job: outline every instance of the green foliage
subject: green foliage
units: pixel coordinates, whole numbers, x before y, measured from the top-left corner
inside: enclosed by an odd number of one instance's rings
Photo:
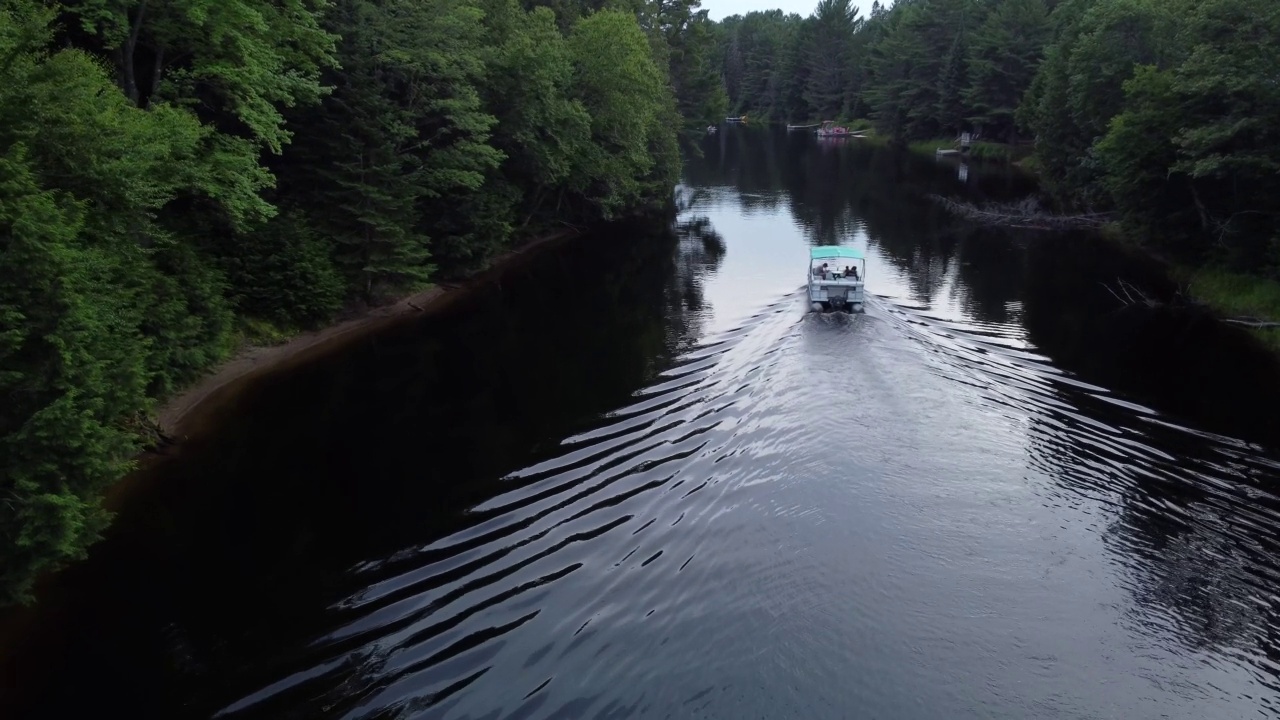
[[[0,532],[3,536],[4,601],[24,597],[35,573],[81,553],[107,519],[99,507],[101,490],[127,468],[138,441],[130,427],[154,398],[189,380],[224,351],[229,318],[219,274],[205,263],[197,250],[174,239],[156,219],[171,201],[202,182],[202,168],[193,165],[209,134],[190,113],[166,106],[140,110],[118,92],[100,65],[83,51],[71,49],[45,54],[50,16],[29,4],[7,0],[0,8],[0,108],[0,145],[5,147],[0,227],[3,258],[0,286],[0,313],[5,318],[0,370],[6,402],[0,422],[0,488],[7,500],[0,508]]]
[[[278,325],[268,320],[251,316],[242,316],[239,320],[235,335],[238,345],[265,346],[279,345],[287,342],[297,335],[298,329],[285,325]]]
[[[1133,232],[1192,261],[1223,261],[1231,268],[1280,276],[1280,212],[1273,201],[1280,189],[1280,90],[1270,78],[1280,60],[1280,11],[1273,4],[1254,0],[1213,0],[1201,3],[1182,3],[1176,25],[1162,30],[1153,41],[1161,66],[1138,66],[1125,85],[1118,111],[1094,149],[1102,175],[1100,183]]]
[[[474,47],[480,29],[478,9],[450,1],[412,3],[401,0],[339,0],[327,20],[331,27],[346,31],[337,54],[343,69],[325,77],[334,85],[332,98],[318,108],[300,110],[290,121],[298,129],[293,153],[280,167],[284,203],[306,208],[317,229],[334,243],[334,257],[354,294],[367,302],[425,284],[431,272],[428,227],[428,214],[446,207],[455,192],[469,192],[482,186],[485,171],[497,165],[498,153],[484,143],[493,119],[483,113],[473,82],[482,69]]]
[[[673,119],[684,124],[691,134],[700,136],[706,123],[719,121],[727,112],[728,100],[718,66],[714,60],[713,38],[715,25],[708,19],[706,10],[698,10],[699,0],[670,0],[653,4],[651,11],[641,13],[642,25],[660,40],[655,58],[668,77],[679,117]]]
[[[0,408],[0,491],[5,499],[0,505],[0,603],[26,599],[34,574],[66,557],[79,556],[108,520],[100,505],[99,492],[126,469],[136,443],[124,424],[145,402],[146,373],[142,359],[143,340],[137,333],[138,313],[125,292],[110,291],[112,262],[104,253],[84,246],[81,237],[85,217],[83,207],[65,195],[40,188],[24,146],[18,144],[0,158],[0,262],[0,329],[0,393],[7,401]]]
[[[481,266],[519,234],[631,212],[668,201],[679,165],[677,132],[726,112],[713,24],[695,1],[557,2],[550,8],[527,8],[512,0],[74,0],[0,0],[0,397],[0,603],[26,599],[35,575],[81,555],[109,520],[99,501],[105,488],[129,468],[154,405],[198,377],[242,342],[279,342],[290,332],[330,322],[344,307],[372,303]]]
[[[1008,0],[997,5],[971,39],[968,61],[968,77],[964,100],[970,114],[968,119],[987,136],[1012,141],[1016,139],[1016,111],[1035,73],[1050,35],[1049,16],[1043,0]]]
[[[622,12],[605,10],[576,22],[567,44],[574,68],[573,93],[591,115],[591,141],[578,159],[585,197],[599,208],[602,219],[614,216],[622,209],[642,202],[652,189],[646,181],[656,179],[664,185],[674,181],[674,150],[669,123],[675,118],[671,93],[650,53],[648,41],[633,17]]]
[[[1280,192],[1280,90],[1275,81],[1276,68],[1280,66],[1280,6],[1258,0],[1211,0],[1190,5],[1191,18],[1177,39],[1190,52],[1174,70],[1174,94],[1181,102],[1177,110],[1183,125],[1174,137],[1178,159],[1169,169],[1175,174],[1189,179],[1193,198],[1201,212],[1201,230],[1220,244],[1232,266],[1252,270],[1265,266],[1274,277],[1280,277],[1280,209],[1274,200]]]
[[[1167,4],[1146,0],[1067,0],[1054,13],[1057,37],[1051,42],[1020,119],[1036,134],[1038,162],[1050,184],[1050,188],[1061,200],[1101,207],[1109,202],[1100,184],[1102,172],[1092,146],[1106,133],[1111,120],[1124,108],[1124,84],[1140,65],[1159,65],[1167,53],[1171,22]]]
[[[898,0],[888,9],[874,2],[866,19],[856,20],[838,0],[820,0],[809,18],[764,11],[724,19],[715,38],[731,106],[737,111],[778,118],[828,119],[842,113],[872,122],[879,135],[900,146],[930,152],[966,131],[974,134],[971,157],[1016,160],[1030,150],[1023,134],[1034,135],[1034,155],[1020,163],[1036,170],[1059,207],[1118,211],[1128,234],[1184,256],[1191,262],[1224,262],[1229,267],[1280,276],[1280,213],[1274,199],[1280,191],[1280,86],[1273,77],[1280,62],[1280,4],[1264,0]]]
[[[808,73],[803,86],[804,101],[822,118],[833,118],[843,113],[848,106],[849,79],[853,57],[853,37],[860,23],[857,9],[850,4],[850,0],[820,0],[813,16],[813,23],[807,46]]]
[[[316,328],[330,321],[341,308],[346,288],[343,278],[331,258],[332,245],[299,209],[291,208],[282,212],[250,237],[229,234],[226,239],[238,246],[238,251],[226,250],[222,264],[227,277],[227,295],[238,315],[285,327]]]
[[[1105,171],[1102,181],[1103,186],[1119,207],[1126,209],[1126,221],[1134,232],[1172,231],[1185,238],[1184,230],[1192,219],[1185,215],[1187,208],[1193,207],[1186,179],[1171,177],[1168,170],[1176,161],[1177,154],[1173,139],[1177,132],[1180,119],[1175,112],[1177,105],[1171,74],[1150,66],[1142,66],[1124,86],[1130,107],[1112,120],[1109,132],[1097,143],[1097,154]]]
[[[487,0],[484,6],[488,37],[486,63],[490,79],[484,88],[485,106],[493,112],[497,121],[491,143],[505,156],[500,173],[508,188],[526,188],[518,204],[522,225],[544,214],[557,189],[575,185],[580,156],[588,150],[592,120],[583,104],[569,94],[574,71],[565,37],[558,31],[554,15],[546,7],[525,13],[514,0]]]
[[[1212,265],[1201,267],[1181,267],[1176,273],[1187,294],[1230,317],[1274,320],[1280,317],[1280,281],[1248,273],[1231,271],[1219,266]],[[1250,329],[1251,333],[1274,351],[1280,352],[1280,327]]]
[[[93,34],[115,64],[122,90],[133,103],[143,106],[166,101],[203,107],[225,121],[224,130],[234,130],[279,154],[289,137],[283,126],[282,106],[318,100],[322,93],[317,70],[329,64],[335,38],[320,29],[318,12],[327,4],[320,0],[173,0],[161,3],[138,0],[63,0],[64,9],[79,20],[84,30]]]
[[[1227,271],[1219,267],[1209,267],[1185,271],[1183,280],[1191,294],[1212,304],[1231,316],[1261,318],[1280,318],[1280,282],[1264,278]]]

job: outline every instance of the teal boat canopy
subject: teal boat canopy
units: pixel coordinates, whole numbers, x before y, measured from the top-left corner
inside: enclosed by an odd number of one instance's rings
[[[864,256],[860,251],[855,248],[843,246],[820,246],[811,248],[811,260],[823,259],[846,258],[851,259],[862,260]]]

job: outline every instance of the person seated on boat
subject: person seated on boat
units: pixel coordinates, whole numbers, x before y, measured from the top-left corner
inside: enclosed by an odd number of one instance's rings
[[[822,265],[814,268],[813,273],[816,277],[824,279],[827,277],[828,267],[827,263],[823,263]]]
[[[845,277],[851,279],[855,281],[859,280],[858,272],[856,267],[846,267],[845,272]]]

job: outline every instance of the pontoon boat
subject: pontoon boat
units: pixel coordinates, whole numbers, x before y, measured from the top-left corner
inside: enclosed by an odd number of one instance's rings
[[[860,250],[844,246],[821,246],[811,248],[808,281],[808,298],[811,308],[816,312],[839,310],[851,312],[863,312],[864,297],[865,259]]]

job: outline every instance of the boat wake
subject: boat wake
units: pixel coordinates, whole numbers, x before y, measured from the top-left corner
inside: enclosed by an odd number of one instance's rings
[[[757,461],[768,454],[753,439],[767,433],[770,445],[785,444],[789,432],[753,412],[767,389],[786,345],[795,338],[795,295],[764,308],[743,325],[693,349],[649,386],[637,392],[633,403],[603,415],[598,426],[563,440],[561,455],[508,475],[508,490],[468,510],[469,527],[448,537],[357,566],[349,579],[359,588],[332,606],[336,626],[308,648],[312,664],[225,707],[218,715],[309,716],[317,710],[350,718],[432,709],[476,683],[485,684],[486,706],[511,709],[540,705],[555,687],[551,677],[569,673],[563,659],[586,643],[603,652],[596,627],[663,622],[648,617],[679,602],[658,589],[690,582],[674,578],[712,574],[715,566],[698,565],[704,541],[697,529],[723,512],[724,498],[761,471],[726,474],[729,462],[751,450]],[[521,656],[499,651],[517,634],[548,639]],[[547,677],[524,688],[508,681],[545,665]],[[543,614],[543,604],[554,601],[558,612]],[[625,667],[627,652],[613,668]],[[591,673],[590,662],[577,671]]]
[[[904,647],[927,648],[928,667],[951,667],[964,684],[971,652],[991,652],[990,643],[1054,647],[1057,658],[987,679],[1011,697],[1042,697],[1041,710],[1062,710],[1063,668],[1100,681],[1114,673],[1116,706],[1137,711],[1144,682],[1185,683],[1188,716],[1246,692],[1273,709],[1280,544],[1280,500],[1266,488],[1280,466],[1257,447],[1175,425],[1153,410],[1070,376],[1005,327],[958,323],[868,293],[866,314],[808,314],[803,287],[765,307],[739,326],[693,347],[622,406],[560,443],[557,454],[507,475],[501,492],[465,510],[465,527],[448,536],[357,564],[330,610],[329,628],[282,666],[247,671],[240,699],[225,705],[217,717],[470,718],[682,716],[740,717],[762,702],[793,717],[838,717],[851,706],[888,715],[909,695],[925,709],[946,707],[947,686],[928,671],[885,684],[885,667],[914,667]],[[1025,622],[1018,602],[1029,593],[1047,593],[1039,612],[1058,615],[1052,629]],[[1127,635],[1077,622],[1109,601]],[[1077,638],[1052,640],[1056,627],[1073,628]],[[1122,659],[1083,670],[1108,651]]]

